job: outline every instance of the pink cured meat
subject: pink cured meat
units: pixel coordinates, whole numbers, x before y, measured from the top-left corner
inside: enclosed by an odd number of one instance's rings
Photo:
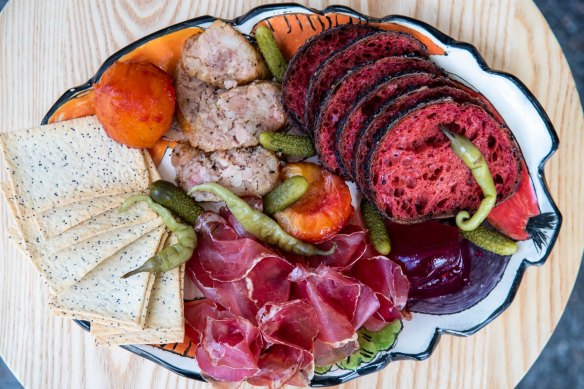
[[[359,133],[357,142],[354,150],[355,181],[365,196],[372,200],[371,189],[367,184],[367,179],[369,172],[365,166],[369,153],[373,147],[376,135],[385,130],[389,123],[397,117],[419,105],[432,100],[437,100],[443,98],[447,98],[462,102],[474,103],[486,109],[487,107],[479,96],[482,96],[454,81],[447,79],[438,79],[430,83],[430,87],[425,86],[386,102],[371,118]]]
[[[204,295],[228,309],[234,314],[254,322],[258,310],[267,302],[284,302],[289,300],[291,284],[287,277],[294,268],[290,263],[263,246],[261,250],[248,242],[258,243],[248,238],[240,238],[224,219],[211,213],[205,213],[199,217],[198,225],[200,232],[198,245],[187,265],[187,271],[189,276]],[[244,276],[230,281],[216,275],[224,275],[225,271],[221,266],[223,260],[212,262],[213,258],[221,258],[222,253],[215,252],[228,242],[231,250],[239,246],[241,251],[233,251],[234,261],[241,258],[241,263],[247,265],[239,271]],[[245,259],[258,251],[261,255],[260,259]],[[204,254],[211,257],[202,258]],[[207,264],[207,269],[202,265]]]
[[[371,191],[371,198],[379,209],[392,221],[404,224],[416,223],[429,219],[452,217],[461,209],[472,212],[477,209],[483,194],[465,164],[453,153],[446,137],[440,130],[441,125],[470,139],[486,159],[498,193],[497,199],[499,203],[514,193],[521,178],[520,153],[519,148],[510,130],[498,122],[479,105],[454,101],[449,98],[430,101],[400,115],[391,121],[374,137],[374,146],[366,158],[364,171],[368,172],[366,184]]]
[[[260,353],[263,343],[259,329],[246,320],[218,307],[213,303],[207,300],[203,300],[186,306],[185,313],[187,330],[196,346],[195,356],[204,376],[209,377],[215,380],[236,382],[240,382],[257,374],[260,370],[258,365]]]
[[[351,45],[339,51],[327,58],[310,78],[310,86],[306,95],[305,104],[305,124],[310,134],[312,134],[313,125],[321,103],[324,99],[326,94],[337,81],[351,69],[356,66],[388,56],[397,56],[410,55],[427,57],[427,47],[407,33],[391,31],[381,31],[361,38]]]
[[[437,77],[436,73],[414,71],[410,74],[406,74],[396,77],[392,77],[376,86],[368,93],[361,98],[347,115],[340,119],[336,127],[334,139],[335,151],[336,156],[345,177],[350,177],[351,181],[355,181],[355,160],[356,146],[362,130],[371,116],[386,103],[406,93],[424,86],[430,86],[437,82],[445,81],[446,79],[442,77]]]
[[[372,331],[378,331],[384,328],[388,323],[401,318],[400,310],[404,309],[407,302],[410,285],[400,266],[382,255],[368,258],[363,258],[356,263],[349,274],[371,288],[380,302],[380,307],[376,313],[365,323],[365,327]]]
[[[290,61],[285,72],[282,83],[282,101],[288,115],[297,126],[302,129],[304,124],[304,109],[306,93],[309,86],[309,81],[311,76],[319,65],[330,55],[337,50],[351,43],[356,39],[362,36],[370,34],[379,30],[371,26],[361,25],[343,25],[325,31],[311,38],[302,46],[299,49]]]
[[[236,231],[226,223],[224,219],[214,213],[206,212],[198,219],[196,228],[200,233],[200,239],[196,250],[203,269],[209,273],[212,279],[225,282],[241,280],[258,262],[265,258],[277,256],[271,250],[253,239],[247,238],[240,239]]]
[[[334,173],[343,175],[345,179],[353,179],[343,174],[340,163],[335,152],[335,141],[334,137],[337,126],[350,111],[360,96],[387,78],[405,73],[410,73],[414,71],[425,71],[437,74],[441,73],[439,69],[427,59],[423,58],[395,57],[389,56],[363,65],[351,70],[337,82],[327,94],[325,101],[321,105],[313,130],[313,135],[318,156],[323,166]]]
[[[302,266],[297,266],[290,275],[290,279],[294,282],[294,296],[306,301],[312,306],[316,313],[319,331],[315,345],[315,361],[319,365],[332,359],[339,360],[347,356],[358,347],[356,330],[362,326],[380,307],[380,303],[372,290],[358,281],[324,266],[319,267],[312,273]]]
[[[313,356],[314,340],[318,332],[318,324],[316,314],[311,306],[302,300],[293,300],[285,303],[276,304],[268,303],[259,311],[257,319],[261,333],[270,347],[260,360],[261,373],[248,382],[257,385],[266,385],[270,383],[278,388],[287,383],[295,385],[306,385],[313,372]]]
[[[343,271],[349,268],[358,260],[363,256],[367,248],[367,231],[363,228],[351,225],[345,227],[342,231],[334,236],[326,242],[317,245],[320,249],[327,250],[336,245],[336,249],[331,255],[323,256],[314,256],[306,257],[306,262],[309,267],[315,268],[320,265],[324,265],[339,271]]]

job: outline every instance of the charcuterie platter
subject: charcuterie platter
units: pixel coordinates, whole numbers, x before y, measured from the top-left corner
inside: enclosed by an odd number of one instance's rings
[[[257,385],[286,383],[332,385],[381,368],[393,358],[427,358],[441,333],[469,335],[483,327],[510,303],[526,265],[543,263],[556,238],[561,218],[546,189],[542,173],[545,161],[557,146],[557,137],[539,104],[515,77],[489,70],[473,47],[452,40],[423,23],[400,17],[372,19],[338,6],[320,12],[289,5],[261,7],[227,24],[208,17],[188,21],[149,36],[113,55],[87,84],[69,90],[53,107],[43,122],[59,130],[99,128],[103,147],[129,145],[118,153],[142,168],[120,162],[118,176],[138,171],[142,178],[132,191],[108,185],[95,197],[95,181],[87,181],[86,193],[55,192],[65,200],[27,199],[19,214],[39,221],[49,210],[79,208],[85,200],[100,210],[97,198],[111,196],[124,203],[130,195],[147,194],[157,204],[156,193],[164,193],[157,174],[202,205],[204,212],[192,223],[168,204],[179,224],[195,226],[197,243],[186,262],[173,268],[175,301],[184,300],[186,339],[178,330],[160,341],[128,339],[130,320],[105,310],[80,313],[67,290],[92,291],[86,275],[111,274],[87,265],[82,272],[75,264],[70,278],[62,277],[53,283],[52,312],[80,319],[101,344],[121,344],[188,377],[225,381],[246,380]],[[149,80],[148,71],[161,83],[152,88],[157,103],[147,107],[155,124],[130,133],[118,124],[128,118],[116,99],[135,73],[136,79]],[[226,320],[248,335],[236,357],[246,358],[248,365],[228,366],[208,350],[223,346],[211,331]],[[167,219],[139,200],[127,210],[156,223],[161,238],[145,235],[154,248],[139,243],[141,259],[161,250],[164,235],[174,231]],[[157,269],[153,282],[147,271],[128,278],[151,300],[159,274],[170,275]],[[135,336],[145,329],[150,305],[131,298]],[[237,64],[250,66],[231,68],[229,61],[213,62],[213,51],[227,52],[236,46]],[[62,235],[108,210],[76,222],[45,241]],[[225,255],[225,242],[239,247],[237,259]],[[296,331],[293,339],[278,331],[285,327]],[[91,248],[91,236],[74,237]],[[135,63],[148,63],[159,69],[139,68]],[[307,318],[304,323],[289,323],[296,316]],[[262,43],[261,31],[269,31],[267,43]],[[169,79],[173,93],[162,93]],[[11,194],[20,194],[13,180]],[[274,58],[272,41],[281,55]],[[238,265],[223,269],[218,262]],[[50,250],[73,250],[73,245]],[[119,220],[122,229],[132,223]]]

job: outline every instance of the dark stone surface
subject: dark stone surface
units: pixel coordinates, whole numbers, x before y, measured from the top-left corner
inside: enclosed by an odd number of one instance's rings
[[[584,272],[580,271],[573,291],[565,311],[553,335],[536,362],[518,386],[518,389],[545,388],[584,388],[584,322]],[[550,0],[535,0],[555,34],[566,56],[576,81],[581,100],[584,95],[584,0],[568,0],[564,1]],[[21,386],[0,358],[0,388],[7,389],[19,389]],[[0,10],[4,7],[8,0],[0,0]]]

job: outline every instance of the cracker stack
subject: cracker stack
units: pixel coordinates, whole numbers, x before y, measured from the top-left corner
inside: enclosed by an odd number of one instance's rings
[[[123,274],[138,267],[163,248],[168,237],[160,217],[143,203],[136,204],[122,214],[118,208],[129,195],[145,192],[151,182],[160,178],[148,152],[130,148],[116,143],[107,136],[95,116],[93,116],[0,135],[0,144],[9,180],[1,185],[16,225],[9,228],[11,238],[28,257],[50,288],[49,306],[53,314],[91,322],[91,331],[99,345],[134,344],[156,344],[182,342],[184,335],[184,318],[182,296],[183,269],[156,274],[141,273],[126,279],[120,278]]]

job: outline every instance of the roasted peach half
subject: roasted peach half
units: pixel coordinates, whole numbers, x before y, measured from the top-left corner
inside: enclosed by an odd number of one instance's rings
[[[340,231],[354,212],[351,202],[351,194],[347,185],[339,176],[335,175],[312,163],[288,163],[282,170],[282,179],[300,175],[305,177],[309,184],[309,189],[302,197],[290,206],[274,215],[279,224],[291,235],[302,240],[315,243],[325,241]]]
[[[171,77],[153,64],[141,62],[116,62],[106,70],[99,81],[95,86],[95,95],[96,113],[108,136],[118,142],[134,148],[152,148],[156,142],[170,127],[175,107],[175,93]]]

